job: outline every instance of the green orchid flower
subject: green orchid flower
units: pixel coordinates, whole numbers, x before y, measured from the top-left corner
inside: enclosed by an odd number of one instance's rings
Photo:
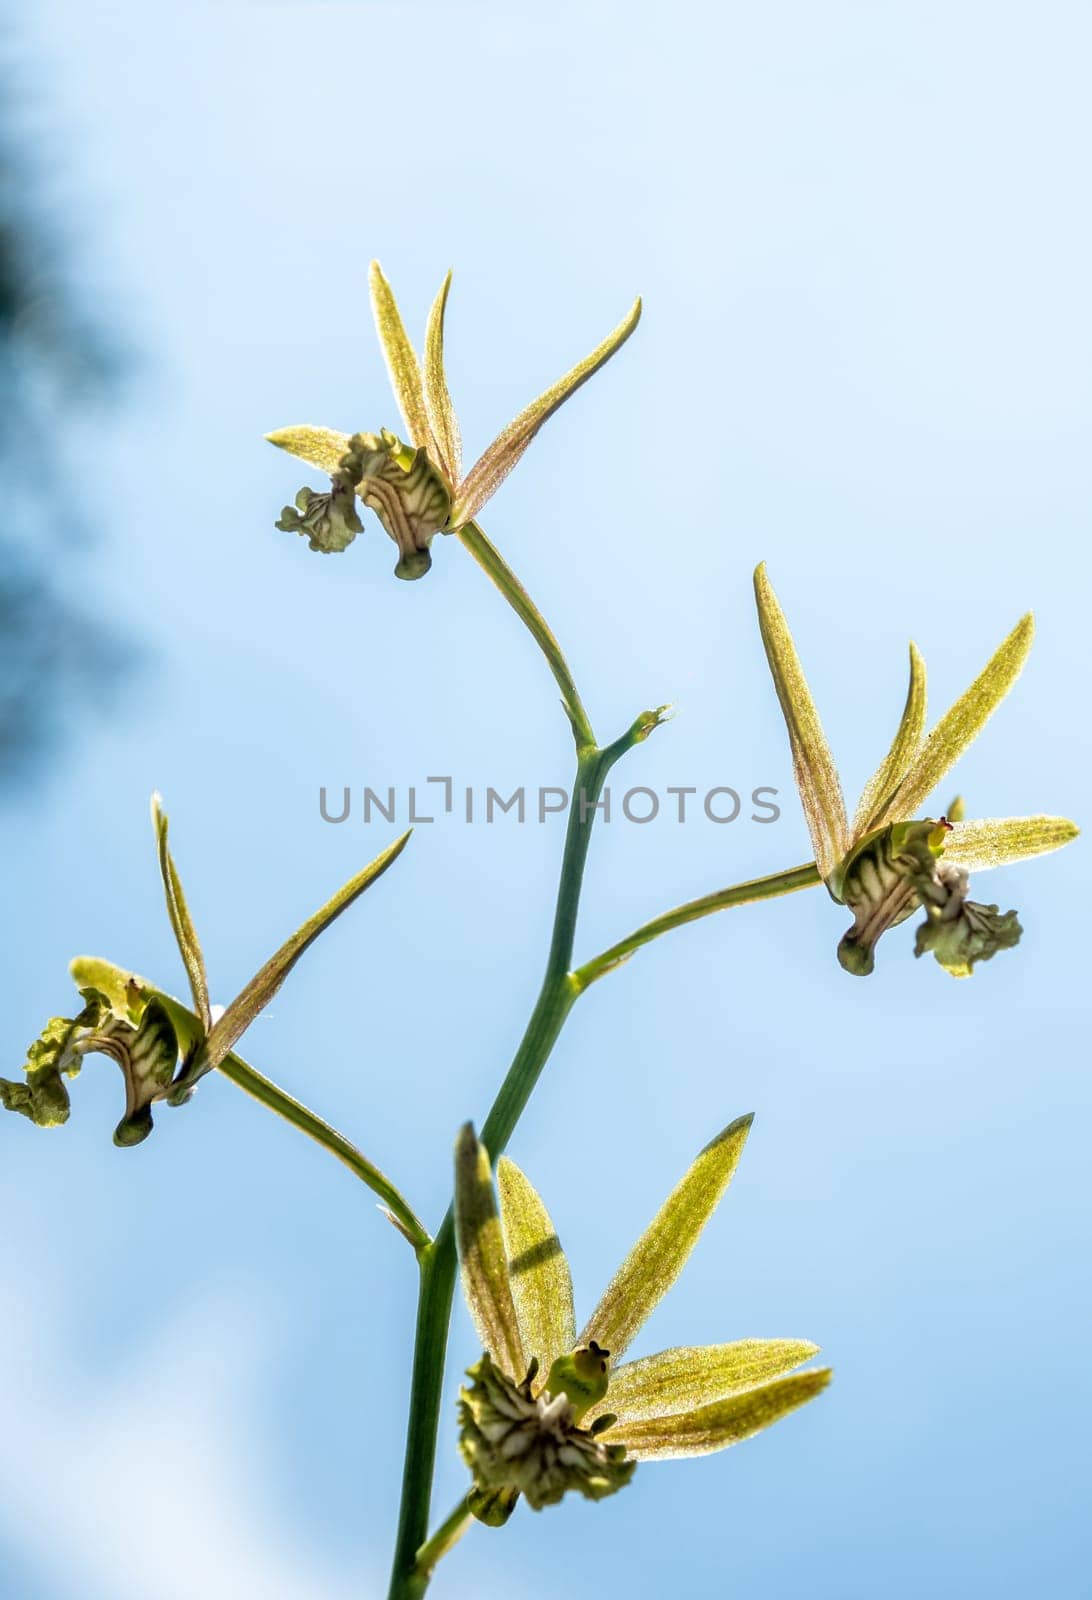
[[[969,873],[1054,851],[1075,838],[1080,830],[1067,819],[1044,815],[963,820],[961,804],[939,819],[921,818],[920,808],[980,732],[1019,675],[1031,645],[1035,625],[1030,613],[1021,619],[978,676],[926,736],[926,674],[922,655],[911,642],[909,688],[903,713],[889,751],[865,787],[852,822],[848,822],[840,780],[789,629],[763,564],[754,576],[762,638],[789,735],[795,779],[813,843],[817,870],[834,900],[852,910],[855,921],[838,946],[838,960],[855,976],[873,972],[875,944],[884,932],[923,908],[927,919],[918,930],[915,955],[929,951],[953,977],[969,976],[977,963],[1016,945],[1022,932],[1015,913],[968,899]]]
[[[444,280],[428,319],[422,360],[408,337],[395,297],[377,261],[370,268],[371,301],[375,323],[409,443],[403,443],[393,432],[347,434],[311,426],[288,427],[266,435],[270,442],[331,474],[332,485],[327,494],[301,488],[294,507],[285,507],[277,527],[307,535],[311,548],[327,553],[343,551],[361,529],[355,499],[372,509],[400,552],[395,574],[407,580],[421,577],[431,568],[430,544],[437,532],[452,533],[472,522],[522,456],[543,423],[623,345],[640,321],[641,300],[595,350],[521,412],[497,437],[468,472],[463,471],[460,427],[450,396],[444,361],[444,325],[451,273]]]
[[[408,843],[408,832],[383,851],[292,934],[225,1009],[211,1006],[204,958],[168,840],[168,820],[157,793],[151,806],[158,861],[168,915],[190,987],[197,1025],[188,1037],[180,1038],[166,1004],[134,976],[125,977],[109,963],[79,957],[73,964],[83,1008],[74,1018],[54,1017],[29,1049],[22,1082],[0,1079],[0,1107],[24,1115],[39,1127],[60,1127],[70,1118],[70,1098],[64,1079],[76,1077],[87,1054],[102,1053],[121,1066],[126,1086],[126,1111],[114,1134],[114,1143],[128,1147],[142,1142],[153,1130],[152,1106],[161,1101],[175,1107],[189,1101],[200,1078],[219,1067],[254,1020],[276,994],[299,959],[318,937],[386,871]]]
[[[456,1144],[456,1231],[465,1296],[484,1351],[459,1396],[460,1450],[474,1477],[467,1506],[481,1522],[500,1526],[522,1495],[535,1510],[559,1501],[568,1490],[599,1500],[628,1484],[639,1462],[709,1454],[749,1437],[813,1398],[830,1382],[829,1370],[793,1371],[818,1353],[816,1345],[800,1340],[751,1340],[670,1351],[617,1365],[646,1319],[677,1278],[735,1171],[753,1119],[735,1121],[701,1152],[617,1272],[585,1327],[577,1335],[569,1265],[543,1201],[518,1167],[505,1156],[497,1163],[498,1204],[487,1152],[468,1124]]]

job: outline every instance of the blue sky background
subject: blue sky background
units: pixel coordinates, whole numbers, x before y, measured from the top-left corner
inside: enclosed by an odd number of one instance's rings
[[[96,719],[2,813],[8,932],[2,1054],[10,1073],[45,1017],[67,1007],[69,956],[99,952],[180,989],[146,822],[148,792],[161,787],[218,999],[227,1001],[286,933],[392,836],[388,825],[319,821],[317,786],[410,785],[438,772],[478,787],[568,783],[569,735],[536,652],[457,545],[440,542],[426,582],[393,581],[394,549],[372,524],[344,559],[321,560],[271,524],[306,475],[261,440],[268,428],[306,420],[354,430],[396,423],[367,311],[366,262],[380,256],[416,330],[448,265],[450,374],[470,454],[645,294],[646,321],[618,360],[553,421],[483,518],[559,632],[603,737],[650,703],[677,701],[678,719],[628,758],[627,783],[779,787],[785,812],[774,826],[612,822],[595,840],[578,948],[585,957],[668,904],[806,859],[809,849],[753,616],[749,573],[768,559],[853,796],[885,749],[904,694],[905,639],[918,639],[940,712],[1030,604],[1040,635],[1024,678],[958,774],[972,814],[1090,813],[1086,711],[1092,242],[1087,203],[1089,17],[1082,5],[276,5],[134,9],[46,4],[18,45],[39,97],[36,127],[102,313],[142,355],[124,409],[74,429],[75,494],[103,531],[71,577],[146,645],[126,698]],[[824,1399],[757,1440],[710,1460],[643,1468],[625,1495],[473,1531],[442,1571],[437,1596],[715,1593],[822,1600],[1087,1594],[1088,1281],[1087,850],[1082,845],[982,883],[982,896],[1020,907],[1024,944],[959,985],[892,934],[868,983],[843,975],[833,956],[847,917],[819,892],[715,919],[664,940],[593,991],[575,1012],[512,1148],[551,1204],[585,1310],[696,1149],[739,1112],[758,1113],[734,1188],[637,1350],[747,1336],[814,1337],[837,1372]],[[110,1146],[122,1086],[99,1057],[76,1084],[71,1124],[49,1136],[11,1118],[0,1129],[3,1421],[0,1455],[0,1594],[44,1600],[336,1600],[382,1594],[397,1500],[414,1294],[410,1254],[343,1170],[218,1081],[132,1153]],[[245,1054],[344,1128],[438,1221],[457,1124],[486,1110],[538,987],[562,824],[465,826],[452,816],[420,829],[398,867],[322,941],[246,1040]],[[454,1386],[476,1347],[461,1308],[454,1327],[436,1503],[445,1512],[465,1480],[455,1449]]]

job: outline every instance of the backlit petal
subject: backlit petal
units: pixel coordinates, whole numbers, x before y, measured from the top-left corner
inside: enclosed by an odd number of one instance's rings
[[[510,1380],[519,1383],[527,1370],[509,1274],[505,1244],[496,1202],[488,1153],[476,1136],[473,1126],[468,1123],[461,1130],[455,1149],[455,1211],[456,1233],[464,1294],[482,1346]]]
[[[339,469],[340,463],[350,446],[350,435],[329,429],[307,425],[296,425],[271,432],[264,437],[277,447],[319,468],[332,477]]]
[[[827,1386],[832,1375],[830,1369],[819,1369],[777,1380],[693,1411],[612,1428],[606,1437],[625,1447],[629,1460],[675,1459],[716,1452],[756,1434],[814,1398]]]
[[[944,840],[943,859],[972,873],[1056,850],[1075,839],[1079,833],[1077,825],[1065,818],[1039,815],[999,819],[977,819],[955,823]]]
[[[818,1354],[818,1347],[805,1340],[745,1340],[712,1346],[675,1348],[623,1365],[611,1372],[607,1397],[587,1414],[589,1424],[599,1412],[615,1413],[620,1428],[660,1417],[674,1415],[727,1399],[733,1395],[758,1386],[797,1368]]]
[[[789,736],[796,781],[820,873],[826,880],[846,853],[849,840],[844,801],[838,774],[786,620],[762,563],[756,570],[754,580],[761,634]]]
[[[370,265],[369,281],[374,321],[383,351],[392,388],[410,440],[414,445],[428,449],[435,460],[439,459],[430,427],[419,362],[405,328],[394,294],[377,260]]]
[[[502,1155],[497,1166],[497,1184],[502,1225],[507,1252],[510,1283],[526,1359],[537,1357],[543,1380],[556,1360],[574,1349],[576,1334],[571,1273],[555,1228],[538,1193],[516,1164]]]
[[[893,820],[903,820],[918,815],[925,801],[977,736],[1016,680],[1028,655],[1034,634],[1033,616],[1028,612],[1002,643],[980,675],[944,715],[930,734],[902,780],[886,809],[885,816]]]
[[[665,1293],[676,1280],[734,1174],[753,1120],[749,1114],[733,1122],[701,1152],[619,1269],[578,1341],[582,1346],[596,1340],[616,1362]]]
[[[912,640],[909,647],[910,665],[909,687],[901,720],[888,754],[866,786],[859,803],[852,825],[853,839],[860,838],[887,819],[887,803],[897,789],[919,749],[923,735],[926,713],[926,676],[924,660]]]
[[[200,1077],[219,1066],[238,1040],[278,991],[295,964],[326,928],[380,877],[401,853],[411,835],[407,832],[386,849],[347,883],[322,907],[303,923],[262,967],[213,1025],[206,1040],[182,1075],[179,1086],[191,1086]]]
[[[453,487],[458,483],[462,469],[462,452],[460,430],[447,383],[444,355],[444,319],[452,275],[449,271],[431,309],[426,330],[424,370],[424,394],[429,423],[438,453],[438,463]]]
[[[544,422],[617,352],[635,330],[641,314],[641,303],[638,299],[623,320],[595,350],[518,415],[489,446],[468,474],[458,492],[451,520],[454,527],[460,526],[473,519],[515,466]]]

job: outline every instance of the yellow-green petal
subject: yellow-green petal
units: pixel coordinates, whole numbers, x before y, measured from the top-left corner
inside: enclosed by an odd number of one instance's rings
[[[452,275],[449,271],[430,311],[426,333],[424,357],[424,395],[429,424],[436,446],[438,463],[453,487],[459,482],[462,469],[462,447],[458,421],[451,399],[447,381],[444,354],[444,326],[446,306]]]
[[[298,960],[327,927],[379,878],[402,852],[410,836],[408,831],[347,883],[322,907],[300,926],[249,982],[216,1022],[179,1081],[179,1089],[188,1089],[203,1075],[219,1066],[241,1036],[275,995]]]
[[[510,1381],[522,1381],[526,1364],[509,1273],[507,1253],[496,1202],[488,1153],[476,1136],[472,1123],[462,1128],[455,1148],[455,1225],[464,1295],[483,1348]]]
[[[339,471],[341,461],[350,447],[351,439],[350,435],[329,429],[307,425],[297,425],[277,430],[265,435],[266,440],[279,448],[317,467],[330,476]]]
[[[162,799],[158,792],[152,795],[151,810],[160,870],[170,921],[189,982],[195,1009],[206,1031],[212,1026],[207,976],[202,950],[187,904],[178,872],[168,844],[168,819],[162,808]]]
[[[428,449],[434,460],[438,458],[429,422],[419,362],[405,328],[394,294],[378,262],[373,260],[370,267],[369,280],[373,317],[384,355],[393,392],[410,439],[414,445]]]
[[[701,1152],[620,1267],[578,1341],[582,1346],[596,1340],[616,1362],[665,1293],[674,1283],[733,1176],[753,1120],[749,1114],[733,1122]]]
[[[639,298],[622,321],[595,350],[521,412],[498,436],[482,455],[459,488],[451,517],[452,527],[459,527],[472,520],[515,466],[544,422],[617,352],[635,330],[641,316],[641,302]]]
[[[827,880],[848,849],[849,837],[843,796],[837,770],[786,620],[762,562],[755,571],[754,584],[762,638],[790,740],[795,779],[812,840],[816,863],[823,878]]]
[[[675,1459],[710,1454],[749,1438],[816,1397],[828,1384],[832,1375],[830,1369],[818,1369],[783,1378],[692,1411],[612,1428],[608,1436],[612,1442],[625,1446],[629,1460]]]
[[[927,698],[925,663],[917,647],[912,640],[909,647],[909,686],[901,720],[888,754],[866,786],[856,811],[851,830],[853,839],[861,838],[887,817],[887,804],[905,775],[920,746],[924,731]]]
[[[1034,634],[1034,618],[1028,612],[1005,639],[976,680],[943,716],[928,737],[900,783],[885,812],[885,819],[902,820],[915,816],[925,801],[976,737],[1017,679],[1029,652]]]
[[[818,1353],[818,1346],[803,1340],[750,1340],[700,1347],[677,1347],[612,1370],[606,1400],[590,1410],[587,1419],[589,1425],[600,1411],[615,1414],[619,1427],[694,1410],[754,1388],[799,1367]]]
[[[944,839],[943,860],[973,872],[995,867],[1053,851],[1074,840],[1080,831],[1076,824],[1065,818],[1038,815],[999,819],[977,819],[955,823]]]
[[[541,1198],[518,1166],[507,1157],[501,1157],[497,1166],[497,1184],[510,1283],[525,1357],[538,1359],[543,1380],[548,1375],[555,1360],[573,1350],[577,1340],[570,1268],[556,1231]]]

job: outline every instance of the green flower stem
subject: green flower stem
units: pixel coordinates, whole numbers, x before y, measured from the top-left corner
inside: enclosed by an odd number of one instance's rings
[[[219,1066],[219,1072],[256,1100],[305,1133],[344,1164],[380,1198],[392,1221],[420,1256],[431,1244],[430,1235],[393,1183],[346,1138],[329,1124],[234,1053],[229,1053]]]
[[[713,892],[656,917],[575,971],[571,977],[579,992],[622,963],[637,950],[667,932],[722,910],[780,896],[818,885],[822,880],[814,861],[804,865]]]
[[[581,889],[597,801],[609,771],[626,749],[646,736],[651,725],[646,715],[607,749],[585,748],[578,755],[576,783],[569,814],[550,949],[542,986],[524,1036],[482,1130],[482,1139],[494,1161],[507,1145],[579,992],[570,970]],[[453,1213],[450,1208],[432,1244],[419,1255],[421,1278],[400,1517],[388,1600],[420,1600],[431,1575],[419,1569],[419,1556],[426,1544],[448,1332],[457,1268]]]
[[[474,1520],[464,1497],[421,1549],[417,1557],[415,1576],[427,1584],[436,1565],[461,1538]]]
[[[220,1063],[219,1073],[333,1154],[380,1198],[398,1229],[408,1239],[419,1256],[431,1243],[430,1235],[394,1184],[342,1134],[232,1051]],[[157,999],[165,1008],[174,1027],[180,1047],[187,1054],[204,1036],[204,1026],[193,1011],[148,981],[103,959],[81,957],[72,963],[73,977],[79,986],[97,988],[119,1007],[125,1007],[129,983],[135,984],[142,997]]]
[[[662,719],[666,708],[642,714],[618,740],[601,750],[596,744],[591,724],[557,640],[517,578],[475,522],[459,530],[461,542],[497,586],[535,638],[562,693],[577,745],[577,772],[569,815],[551,941],[542,987],[521,1042],[480,1135],[494,1162],[509,1141],[578,995],[608,966],[663,931],[728,905],[766,897],[819,881],[813,866],[714,895],[647,925],[620,946],[574,974],[571,965],[584,871],[598,801],[610,770],[626,751],[649,735]],[[453,1212],[450,1207],[432,1244],[419,1252],[420,1284],[400,1513],[388,1600],[422,1600],[435,1567],[463,1530],[462,1507],[428,1539],[428,1526],[449,1325],[457,1271]]]
[[[476,522],[471,521],[458,530],[458,538],[500,591],[524,623],[538,644],[561,691],[563,702],[572,727],[578,750],[595,747],[595,737],[576,685],[557,639],[515,574]]]

